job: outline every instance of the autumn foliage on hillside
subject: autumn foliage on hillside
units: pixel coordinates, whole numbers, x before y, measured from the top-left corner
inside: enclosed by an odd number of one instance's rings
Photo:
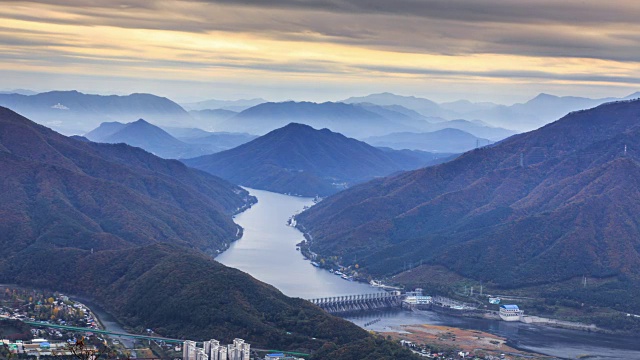
[[[581,276],[604,277],[625,276],[632,281],[640,276],[640,189],[640,150],[635,144],[640,143],[640,100],[606,104],[590,110],[572,113],[538,130],[514,136],[494,146],[471,151],[448,163],[369,182],[331,197],[297,217],[299,224],[313,236],[312,249],[322,254],[341,255],[347,264],[357,258],[362,270],[378,276],[398,273],[411,264],[427,263],[443,265],[461,275],[507,287],[552,283]]]

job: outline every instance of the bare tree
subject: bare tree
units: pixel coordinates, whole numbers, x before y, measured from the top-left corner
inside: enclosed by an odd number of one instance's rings
[[[117,353],[104,346],[101,348],[96,348],[98,347],[88,345],[84,337],[82,337],[74,343],[70,343],[65,347],[66,352],[70,352],[73,358],[79,360],[98,360],[102,359],[107,360],[130,360],[130,356],[128,355],[124,357],[119,357]]]

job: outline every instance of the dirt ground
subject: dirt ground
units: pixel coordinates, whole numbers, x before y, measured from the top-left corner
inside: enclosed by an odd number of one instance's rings
[[[554,358],[536,354],[530,353],[512,348],[506,345],[505,339],[495,335],[475,330],[468,330],[451,327],[425,324],[426,325],[407,325],[397,328],[402,332],[387,332],[381,333],[381,335],[390,336],[394,339],[411,341],[415,344],[425,344],[435,346],[441,348],[455,348],[471,354],[478,354],[483,353],[488,355],[499,356],[504,353],[507,359],[517,359],[521,358],[534,359],[552,359]]]

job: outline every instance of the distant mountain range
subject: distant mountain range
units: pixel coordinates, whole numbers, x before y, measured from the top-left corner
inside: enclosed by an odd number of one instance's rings
[[[438,155],[421,152],[404,152],[378,149],[363,142],[349,138],[326,129],[318,130],[306,125],[292,123],[271,132],[250,142],[220,153],[184,160],[187,165],[200,169],[245,186],[278,192],[308,196],[332,194],[355,183],[404,170],[413,169],[440,161],[449,155]]]
[[[438,117],[448,120],[464,119],[471,120],[481,120],[493,126],[522,131],[535,129],[553,121],[569,112],[590,108],[608,102],[619,100],[628,100],[640,97],[640,93],[635,93],[623,98],[610,98],[594,99],[579,97],[560,97],[543,93],[524,103],[520,103],[508,106],[485,102],[479,103],[474,103],[464,100],[439,104],[427,99],[410,96],[402,96],[389,93],[382,93],[359,97],[353,97],[342,101],[350,104],[365,103],[380,105],[399,105],[417,112],[426,117]],[[489,138],[493,138],[484,134],[478,134],[473,135]]]
[[[104,122],[129,122],[141,118],[159,126],[184,128],[193,127],[215,132],[239,132],[261,135],[292,122],[302,123],[318,128],[326,128],[358,139],[389,134],[395,132],[431,132],[448,128],[459,129],[481,138],[498,141],[512,135],[518,131],[530,130],[550,122],[569,111],[576,111],[619,99],[614,98],[592,99],[577,97],[559,97],[542,93],[528,102],[509,106],[490,103],[474,103],[464,100],[439,104],[428,99],[384,93],[351,98],[335,103],[288,102],[274,103],[259,99],[229,101],[211,100],[185,105],[189,112],[169,99],[149,94],[133,94],[125,96],[108,96],[84,94],[76,91],[53,91],[37,94],[29,92],[4,94],[0,93],[0,104],[29,117],[35,121],[69,135],[86,133]],[[639,97],[640,92],[623,98],[628,99]]]
[[[11,94],[30,95],[34,95],[38,93],[36,92],[31,90],[23,89],[12,89],[14,90],[0,91],[0,94]]]
[[[179,140],[189,144],[201,147],[208,147],[211,151],[207,153],[215,153],[226,150],[231,149],[257,138],[258,136],[244,133],[213,132],[204,136],[184,137],[180,137]]]
[[[125,96],[114,96],[89,95],[74,91],[53,91],[34,95],[6,94],[0,94],[0,105],[11,109],[39,123],[55,129],[67,134],[81,134],[94,128],[103,122],[122,121],[131,121],[142,118],[157,124],[180,126],[189,125],[192,119],[186,111],[177,104],[168,99],[149,94],[133,94]]]
[[[238,112],[229,110],[221,109],[207,109],[203,110],[192,110],[188,113],[198,122],[198,126],[203,129],[211,131],[219,131],[224,125],[225,121],[233,117],[238,114]]]
[[[623,307],[613,294],[625,287],[630,295],[640,293],[640,207],[640,152],[635,144],[640,143],[640,100],[605,104],[590,110],[575,112],[538,130],[513,136],[493,146],[471,151],[450,162],[359,185],[328,198],[297,217],[299,225],[313,236],[312,249],[324,256],[342,256],[345,264],[353,263],[356,256],[361,270],[379,276],[401,272],[406,264],[423,262],[440,265],[466,277],[507,287],[516,287],[558,282],[582,276],[625,279],[622,286],[609,284],[598,289],[598,300],[619,308]],[[627,308],[640,309],[640,301],[634,298]]]
[[[367,143],[377,147],[387,147],[395,149],[406,149],[419,150],[431,152],[462,153],[475,148],[485,146],[493,143],[487,139],[478,138],[461,130],[448,128],[432,132],[420,133],[404,132],[394,133],[382,136],[373,137],[362,139]]]
[[[510,130],[489,127],[483,124],[460,120],[453,122],[441,119],[428,118],[412,110],[396,105],[375,105],[367,103],[358,104],[295,102],[285,102],[281,103],[264,103],[248,109],[219,123],[216,128],[224,131],[243,132],[263,134],[292,122],[301,123],[318,128],[324,128],[360,139],[372,136],[379,136],[401,131],[410,132],[426,132],[440,130],[446,128],[454,128],[466,131],[477,136],[489,138],[493,140],[500,140],[516,133]]]
[[[99,144],[65,137],[33,122],[5,108],[0,108],[0,278],[0,282],[62,291],[89,299],[115,316],[118,321],[132,328],[151,328],[167,337],[201,339],[215,337],[225,342],[241,336],[255,346],[294,349],[306,352],[330,351],[335,348],[382,353],[384,358],[415,359],[409,352],[390,342],[381,343],[354,324],[329,315],[307,301],[287,297],[271,286],[258,281],[240,271],[219,264],[209,255],[226,248],[242,231],[232,220],[231,215],[256,201],[246,191],[225,181],[172,160],[164,160],[139,149],[126,145]]]
[[[195,157],[225,150],[249,141],[256,137],[246,134],[214,133],[191,129],[181,131],[186,135],[198,135],[189,137],[181,141],[159,127],[140,119],[134,122],[126,124],[117,122],[102,123],[99,127],[86,134],[86,138],[94,142],[113,143],[123,143],[141,148],[163,158],[176,159]],[[180,132],[179,128],[174,128],[175,132]]]
[[[229,100],[217,100],[213,99],[192,103],[186,103],[182,104],[185,109],[190,110],[226,110],[234,112],[239,112],[247,109],[254,106],[267,102],[268,101],[261,98],[255,98],[253,99]]]
[[[313,127],[322,128],[326,127],[334,131],[355,137],[376,135],[389,133],[390,129],[415,130],[414,128],[387,118],[358,106],[340,103],[325,102],[321,104],[309,102],[285,102],[281,103],[266,103],[255,106],[243,111],[221,124],[223,131],[247,132],[257,134],[264,134],[274,129],[282,127],[293,122],[302,123]]]

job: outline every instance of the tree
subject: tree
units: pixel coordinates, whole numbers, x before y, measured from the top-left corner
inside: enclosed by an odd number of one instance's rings
[[[0,357],[7,359],[11,359],[14,358],[14,354],[10,352],[9,348],[7,344],[3,344],[2,348],[1,346],[0,349]]]
[[[122,359],[123,360],[130,360],[130,356],[123,357],[119,357],[117,353],[104,346],[100,349],[96,347],[87,345],[87,343],[84,337],[82,337],[74,343],[68,344],[65,350],[71,353],[73,358],[79,360],[98,360],[102,359],[107,360],[107,359],[112,360]]]

